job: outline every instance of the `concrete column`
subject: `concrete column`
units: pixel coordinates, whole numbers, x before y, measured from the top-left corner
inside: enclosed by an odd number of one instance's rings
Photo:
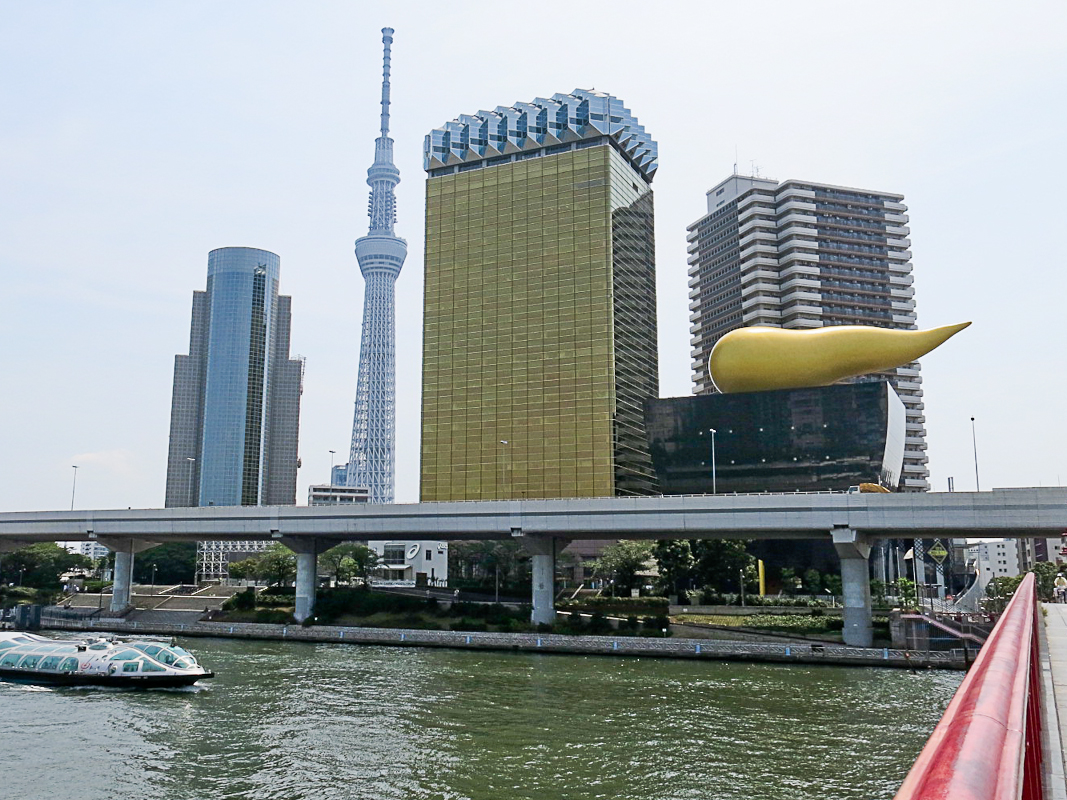
[[[295,539],[287,537],[281,541],[285,546],[294,551],[296,558],[296,566],[295,605],[294,616],[297,622],[301,623],[312,616],[315,605],[317,585],[317,558],[319,550],[319,542],[314,539]]]
[[[532,557],[532,600],[531,623],[536,624],[546,624],[550,625],[555,623],[555,610],[554,606],[555,590],[554,584],[555,556],[557,546],[566,546],[561,541],[548,537],[523,536],[522,540],[525,547]]]
[[[113,583],[113,589],[110,610],[114,612],[119,612],[126,608],[131,603],[131,580],[134,561],[134,555],[132,551],[116,550]]]
[[[836,529],[832,531],[834,545],[840,559],[844,596],[843,621],[843,638],[846,645],[858,647],[871,647],[873,639],[872,614],[869,575],[869,559],[871,547],[865,537],[850,529]]]

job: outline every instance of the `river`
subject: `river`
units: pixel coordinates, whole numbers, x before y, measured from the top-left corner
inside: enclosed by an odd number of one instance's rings
[[[218,677],[190,689],[145,692],[92,688],[41,688],[0,681],[0,796],[8,800],[222,800],[317,800],[327,798],[382,800],[536,800],[611,798],[637,800],[891,799],[962,678],[957,672],[634,659],[208,639],[182,640]]]

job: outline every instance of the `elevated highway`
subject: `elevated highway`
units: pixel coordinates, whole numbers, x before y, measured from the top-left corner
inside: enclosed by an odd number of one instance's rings
[[[126,606],[134,553],[163,542],[206,540],[278,540],[297,553],[297,619],[302,620],[313,612],[317,554],[341,540],[454,540],[519,538],[531,553],[533,562],[533,621],[554,621],[554,554],[570,539],[662,539],[685,538],[792,539],[810,538],[831,540],[841,559],[845,598],[844,640],[850,645],[870,646],[871,634],[868,558],[872,541],[882,538],[1052,537],[1067,531],[1067,488],[1027,488],[975,493],[877,494],[811,493],[743,495],[715,495],[463,502],[317,507],[218,507],[0,513],[0,551],[40,541],[98,541],[116,552],[116,578],[112,606],[117,610]]]

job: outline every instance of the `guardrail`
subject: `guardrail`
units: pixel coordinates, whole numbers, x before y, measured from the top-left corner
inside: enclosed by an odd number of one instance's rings
[[[930,800],[946,798],[953,800],[1042,800],[1040,673],[1038,657],[1038,613],[1035,577],[1030,573],[1024,580],[984,646],[898,792],[894,800]]]

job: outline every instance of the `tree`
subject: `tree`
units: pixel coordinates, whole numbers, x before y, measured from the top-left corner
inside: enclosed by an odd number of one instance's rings
[[[19,583],[24,586],[36,588],[56,589],[60,588],[60,576],[75,569],[91,570],[92,560],[86,556],[72,553],[53,543],[40,543],[21,548],[10,553],[0,556],[0,584]]]
[[[356,578],[360,578],[365,582],[370,573],[375,569],[378,563],[378,555],[367,546],[359,544],[345,543],[332,548],[319,555],[319,566],[325,571],[334,576],[335,581],[339,583],[347,583]]]
[[[1039,600],[1046,602],[1051,602],[1054,598],[1054,581],[1061,570],[1055,563],[1049,562],[1037,562],[1029,571],[1035,573],[1036,583],[1036,588]]]
[[[822,586],[822,576],[820,572],[813,568],[808,568],[803,575],[803,583],[806,590],[811,594],[817,594],[821,592]]]
[[[623,540],[604,549],[594,564],[594,575],[606,581],[613,580],[617,590],[628,594],[632,588],[637,588],[640,584],[636,574],[643,569],[652,556],[653,544],[647,541]]]
[[[827,573],[823,577],[823,582],[824,588],[832,595],[839,596],[843,593],[842,579],[840,575]]]
[[[748,542],[741,540],[692,540],[690,544],[696,563],[694,569],[694,578],[702,588],[710,588],[716,592],[740,591],[740,575],[754,565],[756,560],[746,549]]]
[[[657,563],[660,576],[661,588],[671,594],[678,594],[681,586],[691,580],[693,569],[696,563],[692,552],[692,548],[688,540],[660,540],[653,546],[652,553]]]
[[[904,610],[913,609],[916,607],[917,597],[916,585],[914,581],[902,578],[897,581],[897,589],[898,599],[901,605]]]
[[[139,583],[149,583],[153,578],[153,565],[155,565],[155,583],[160,584],[192,583],[195,579],[196,565],[196,544],[192,542],[174,542],[160,545],[138,554],[134,562],[134,580]]]
[[[280,544],[273,544],[258,556],[258,577],[265,579],[270,585],[287,586],[296,575],[296,558],[292,551]]]

